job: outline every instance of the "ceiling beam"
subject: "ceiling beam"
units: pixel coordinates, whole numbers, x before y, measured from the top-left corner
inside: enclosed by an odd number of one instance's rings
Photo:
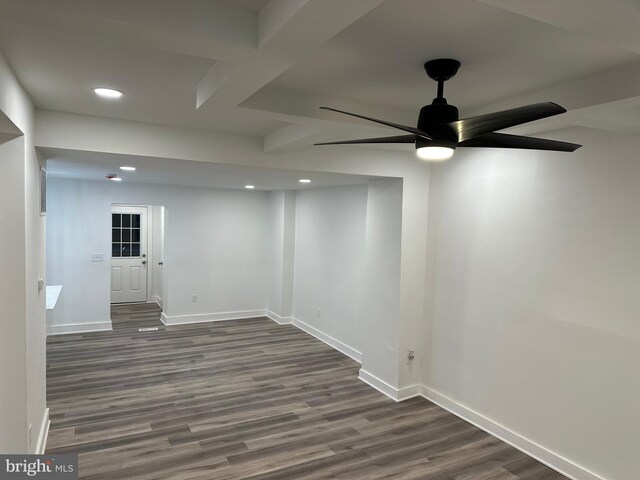
[[[327,129],[319,126],[303,125],[292,124],[282,128],[268,135],[263,138],[263,152],[267,153],[278,154],[284,153],[305,147],[322,139],[327,136]]]
[[[258,18],[257,33],[257,55],[251,60],[243,63],[238,67],[220,83],[206,80],[198,85],[197,104],[198,108],[213,108],[219,106],[238,106],[252,95],[290,68],[308,52],[326,42],[338,33],[380,4],[383,0],[300,0],[271,0],[261,11]],[[205,78],[216,75],[210,72]]]
[[[261,10],[258,17],[257,42],[257,47],[260,49],[264,47],[266,43],[280,32],[287,23],[291,21],[292,17],[310,1],[308,0],[270,0]]]
[[[518,1],[508,0],[477,0],[483,3],[560,28],[567,31],[579,34],[636,53],[640,53],[640,36],[637,31],[640,24],[640,8],[638,2],[633,0],[568,0],[558,1],[522,0]]]
[[[196,87],[196,108],[199,108],[219,87],[223,85],[232,74],[238,69],[239,65],[223,61],[217,61],[209,71],[198,83]]]
[[[108,42],[128,48],[134,46],[143,50],[163,51],[222,61],[241,63],[252,60],[256,55],[258,16],[254,13],[204,0],[181,0],[179,8],[175,8],[175,3],[152,0],[109,0],[107,8],[107,2],[79,2],[75,0],[56,0],[55,8],[51,8],[51,0],[2,0],[2,21],[34,26],[43,30],[62,30],[79,38],[87,38],[97,42]]]
[[[4,142],[8,139],[23,135],[22,131],[15,125],[12,121],[4,112],[0,111],[0,133],[6,136]]]
[[[41,149],[59,149],[182,160],[239,165],[264,168],[277,168],[297,170],[317,171],[407,178],[411,180],[427,168],[423,162],[417,162],[414,155],[401,151],[384,151],[368,150],[365,158],[360,150],[347,148],[337,149],[329,156],[322,148],[301,150],[294,154],[270,155],[263,152],[261,139],[254,137],[213,133],[205,131],[60,112],[36,110],[35,146]]]

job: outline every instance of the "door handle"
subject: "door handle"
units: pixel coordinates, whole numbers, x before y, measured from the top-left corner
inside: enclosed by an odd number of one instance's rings
[[[157,265],[161,265],[162,266],[163,265],[163,261],[161,261],[157,263],[159,264]]]
[[[141,263],[144,265],[147,263],[146,260],[143,260]]]

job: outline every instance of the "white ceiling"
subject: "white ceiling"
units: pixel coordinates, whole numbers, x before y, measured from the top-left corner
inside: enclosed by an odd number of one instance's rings
[[[426,76],[422,65],[426,60],[443,57],[459,59],[462,64],[459,74],[446,85],[445,93],[450,102],[467,109],[485,106],[527,92],[640,59],[636,55],[599,40],[577,35],[537,21],[472,0],[396,0],[386,2],[312,52],[271,83],[272,87],[315,95],[323,95],[369,104],[412,110],[416,113],[423,104],[430,103],[436,92],[436,84]]]
[[[213,0],[215,3],[249,11],[257,15],[263,7],[267,4],[269,0]]]
[[[115,174],[123,178],[122,183],[152,183],[214,188],[244,189],[244,185],[254,185],[256,190],[301,190],[311,188],[366,184],[374,177],[358,175],[259,168],[227,164],[200,162],[93,152],[82,152],[50,148],[41,148],[42,153],[47,157],[47,175],[51,177],[61,177],[109,182],[105,176]],[[120,171],[120,166],[132,166],[137,168],[135,172]],[[311,183],[303,184],[298,181],[302,178],[311,179]]]
[[[326,105],[413,125],[420,107],[434,97],[435,85],[422,71],[425,60],[450,56],[463,62],[459,74],[447,84],[445,95],[465,116],[540,101],[554,101],[568,108],[570,113],[521,127],[514,132],[531,134],[579,125],[640,135],[640,63],[640,4],[633,0],[227,0],[20,0],[0,0],[0,47],[38,108],[259,137],[264,139],[264,152],[275,154],[309,146],[313,142],[389,133],[388,129],[317,109]],[[111,102],[95,97],[91,90],[95,86],[110,86],[126,92],[122,100]]]

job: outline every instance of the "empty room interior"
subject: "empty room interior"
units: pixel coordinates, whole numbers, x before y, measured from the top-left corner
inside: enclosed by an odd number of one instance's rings
[[[640,471],[640,3],[633,0],[56,0],[0,0],[0,478],[7,478],[37,458],[46,468],[70,461],[65,478],[160,480],[214,479],[639,480]]]

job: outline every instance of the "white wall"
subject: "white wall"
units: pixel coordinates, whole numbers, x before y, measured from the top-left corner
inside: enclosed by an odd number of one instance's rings
[[[0,337],[0,451],[4,453],[35,452],[39,436],[45,425],[45,293],[38,290],[38,279],[45,276],[44,251],[45,218],[39,215],[39,160],[34,147],[34,114],[32,104],[3,57],[0,53],[0,122],[3,131],[11,135],[0,135],[0,161],[0,217],[3,223],[0,232],[0,295],[2,333]]]
[[[296,191],[272,191],[269,198],[270,206],[269,271],[267,281],[267,288],[268,292],[266,308],[269,316],[281,323],[291,322],[293,295],[293,284],[295,240],[295,211]]]
[[[48,181],[47,198],[48,207],[47,252],[47,285],[63,285],[63,289],[54,310],[47,312],[47,326],[50,333],[59,333],[67,331],[90,330],[110,328],[110,308],[109,304],[110,286],[109,245],[110,223],[110,209],[109,188],[95,182],[86,182],[63,180],[50,177]],[[94,263],[90,261],[92,253],[103,253],[106,260],[102,263]]]
[[[364,249],[363,304],[361,327],[363,332],[362,339],[362,348],[363,356],[360,377],[395,398],[393,387],[398,386],[399,374],[398,354],[399,356],[401,307],[400,300],[402,209],[403,186],[401,180],[395,179],[372,180],[368,190],[366,217],[366,244]]]
[[[361,350],[360,318],[362,311],[362,272],[364,256],[367,197],[367,186],[356,186],[312,189],[297,192],[296,200],[293,316],[295,320],[300,321],[358,352],[358,357]]]
[[[433,295],[432,335],[426,340],[432,356],[424,382],[429,387],[604,478],[615,480],[637,480],[639,472],[637,455],[640,444],[640,317],[640,213],[639,138],[583,130],[563,133],[561,138],[586,144],[574,154],[496,151],[458,153],[453,161],[433,169],[429,222]]]
[[[151,239],[151,247],[149,260],[151,271],[151,283],[150,287],[151,295],[151,300],[157,302],[162,308],[164,293],[164,266],[159,263],[163,263],[164,255],[164,206],[156,206],[151,207],[151,228],[152,232]]]
[[[269,236],[268,213],[268,192],[194,188],[145,184],[97,182],[54,178],[49,181],[48,283],[65,285],[59,303],[51,317],[50,331],[65,331],[57,326],[70,324],[87,328],[86,323],[102,324],[109,321],[109,296],[110,208],[112,203],[165,206],[165,237],[164,260],[166,297],[162,300],[168,323],[207,320],[264,310],[266,301],[267,249],[265,239]],[[91,253],[105,253],[105,263],[90,263]],[[198,295],[198,303],[191,302],[193,293]]]
[[[281,317],[282,306],[283,294],[284,237],[285,203],[284,201],[285,191],[274,191],[270,193],[270,220],[269,265],[268,291],[267,300],[267,309],[271,312]]]

